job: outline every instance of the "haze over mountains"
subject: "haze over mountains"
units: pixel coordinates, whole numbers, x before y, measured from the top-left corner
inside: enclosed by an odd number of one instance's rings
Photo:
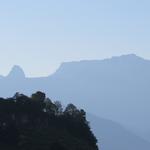
[[[83,108],[87,111],[100,117],[106,118],[122,124],[126,127],[130,129],[137,134],[150,141],[150,123],[149,117],[150,111],[150,78],[150,61],[139,57],[133,54],[129,55],[125,55],[118,57],[113,57],[109,59],[101,60],[94,60],[75,62],[71,62],[63,63],[60,67],[54,74],[47,77],[37,78],[26,78],[24,73],[22,69],[18,66],[14,66],[8,76],[4,77],[0,76],[0,95],[6,97],[12,96],[16,91],[27,94],[30,94],[38,90],[44,91],[50,97],[55,100],[60,100],[65,104],[71,102]],[[140,144],[141,143],[136,141],[139,137],[132,134],[136,142]],[[122,138],[125,133],[121,131],[125,129],[122,127],[120,132],[122,132]]]
[[[149,150],[150,148],[150,143],[142,138],[138,136],[131,131],[127,129],[121,125],[113,121],[105,119],[89,114],[88,115],[87,117],[89,121],[90,119],[90,124],[99,142],[98,144],[101,150]]]

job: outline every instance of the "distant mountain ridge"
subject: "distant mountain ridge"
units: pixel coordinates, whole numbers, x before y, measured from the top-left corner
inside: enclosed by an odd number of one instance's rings
[[[85,60],[77,61],[67,62],[63,62],[57,70],[52,74],[47,76],[47,77],[51,77],[51,76],[56,74],[56,72],[57,74],[59,70],[60,72],[62,68],[63,70],[63,66],[64,67],[69,64],[72,65],[80,63],[94,63],[107,62],[114,60],[115,61],[119,61],[120,59],[120,61],[128,59],[130,62],[130,60],[133,61],[133,60],[136,61],[149,62],[150,65],[150,60],[147,60],[134,54],[127,54],[129,55],[113,56],[113,57],[100,60]],[[6,78],[4,77],[14,76],[12,77],[16,78],[16,75],[23,76],[21,77],[27,78],[25,75],[25,74],[22,68],[18,65],[14,65],[11,70],[8,74],[7,76],[0,75],[0,77]],[[42,78],[42,77],[32,77],[33,78]],[[29,76],[28,79],[29,78],[30,78]],[[43,79],[44,78],[45,78],[44,76]]]
[[[150,104],[150,61],[137,56],[133,54],[129,55],[125,55],[102,60],[88,60],[75,62],[71,62],[63,63],[57,71],[53,74],[47,77],[37,78],[26,78],[24,74],[19,67],[15,67],[17,71],[13,71],[13,77],[9,79],[9,81],[7,77],[0,78],[0,95],[6,97],[11,96],[17,91],[30,95],[32,93],[38,90],[44,91],[49,96],[53,99],[60,100],[66,103],[71,102],[91,113],[101,117],[113,120],[122,124],[127,127],[132,129],[133,131],[142,136],[150,141],[149,136],[144,133],[150,133],[150,122],[149,118],[150,110],[149,108]]]
[[[99,141],[99,143],[98,143],[101,150],[149,150],[149,142],[148,142],[140,137],[131,132],[121,125],[113,121],[105,119],[89,114],[87,116],[90,121],[90,126],[91,124],[92,129],[97,137]]]

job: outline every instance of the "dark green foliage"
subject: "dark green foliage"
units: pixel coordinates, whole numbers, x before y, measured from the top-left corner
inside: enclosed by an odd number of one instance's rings
[[[0,149],[5,150],[97,150],[97,141],[95,137],[91,131],[87,121],[86,120],[86,113],[82,110],[77,109],[73,104],[69,104],[63,112],[62,104],[58,101],[53,103],[50,99],[46,98],[45,94],[41,92],[37,92],[30,97],[32,98],[26,96],[22,94],[16,93],[14,97],[6,99],[1,98],[0,101]]]

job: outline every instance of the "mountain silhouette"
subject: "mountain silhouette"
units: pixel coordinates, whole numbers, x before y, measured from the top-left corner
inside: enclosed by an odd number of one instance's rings
[[[7,76],[7,78],[17,79],[15,78],[19,79],[17,78],[21,79],[19,78],[25,78],[25,74],[21,67],[20,67],[16,65],[15,65]]]
[[[106,118],[122,124],[127,128],[131,129],[132,131],[150,141],[150,123],[149,119],[150,109],[149,110],[150,102],[150,78],[150,61],[137,56],[133,54],[125,55],[102,60],[89,60],[69,62],[62,63],[58,70],[53,74],[47,77],[37,78],[26,78],[22,70],[17,67],[16,71],[12,71],[11,75],[11,80],[8,80],[8,77],[0,78],[0,96],[7,97],[11,96],[17,91],[29,95],[34,92],[39,90],[44,92],[50,97],[55,100],[60,100],[65,104],[71,102],[78,106],[84,108],[88,112],[104,118]]]
[[[131,128],[136,132],[142,131],[147,132],[150,130],[150,125],[149,116],[150,112],[149,108],[150,102],[150,78],[150,61],[137,56],[133,54],[129,55],[125,55],[118,57],[113,57],[109,59],[101,60],[92,60],[75,62],[63,63],[53,76],[49,76],[48,84],[50,90],[46,92],[51,94],[56,99],[70,100],[79,105],[86,108],[90,112],[97,115],[119,122]],[[48,86],[44,89],[47,90]]]
[[[88,114],[87,116],[90,121],[90,124],[95,134],[96,135],[99,142],[98,144],[99,144],[100,149],[105,150],[149,150],[149,142],[148,142],[140,137],[136,135],[118,123],[117,123],[113,121],[101,118],[94,115]]]

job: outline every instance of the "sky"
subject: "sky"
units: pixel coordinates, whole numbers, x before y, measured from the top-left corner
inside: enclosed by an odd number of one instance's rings
[[[5,0],[0,0],[0,74],[7,75],[13,65],[18,65],[22,67],[28,77],[46,76],[53,73],[59,66],[63,62],[93,59],[101,59],[120,55],[133,53],[150,60],[150,8],[149,10],[150,1],[146,0],[71,0]]]

